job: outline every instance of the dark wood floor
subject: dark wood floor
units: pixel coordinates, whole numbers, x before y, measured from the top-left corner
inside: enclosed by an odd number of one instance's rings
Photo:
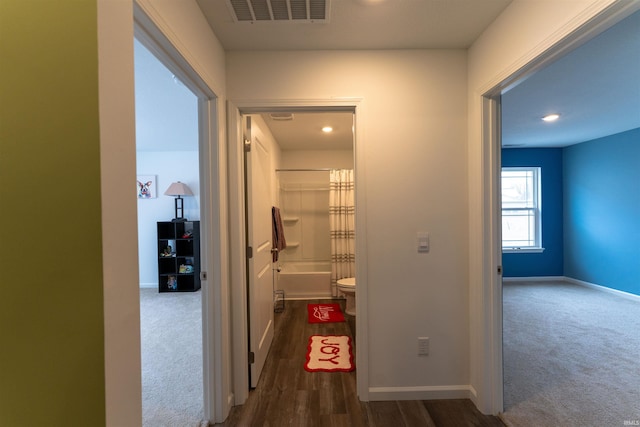
[[[377,427],[398,426],[416,427],[420,426],[453,427],[475,426],[498,427],[504,426],[498,418],[481,414],[469,400],[359,402],[356,391],[356,371],[347,373],[306,372],[303,367],[310,335],[351,335],[355,329],[355,318],[345,315],[347,322],[324,324],[307,324],[306,304],[326,301],[287,301],[284,311],[275,315],[275,337],[257,388],[251,392],[245,405],[234,407],[225,423],[215,426],[294,426],[298,427],[327,426],[373,426]],[[355,360],[355,338],[353,346]]]

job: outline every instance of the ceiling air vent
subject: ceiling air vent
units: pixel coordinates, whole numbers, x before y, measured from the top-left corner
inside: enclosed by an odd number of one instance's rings
[[[311,23],[329,23],[329,14],[330,0],[226,0],[233,17],[236,22],[286,22]]]
[[[279,121],[288,121],[293,120],[294,116],[293,113],[270,113],[270,116],[272,120]]]

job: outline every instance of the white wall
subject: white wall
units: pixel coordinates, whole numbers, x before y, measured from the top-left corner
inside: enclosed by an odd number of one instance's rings
[[[354,155],[353,150],[286,150],[282,152],[282,168],[324,168],[347,169],[353,169],[354,165]]]
[[[364,122],[365,182],[356,182],[356,187],[366,190],[366,212],[368,230],[367,267],[368,283],[357,283],[368,288],[370,321],[369,376],[374,398],[396,393],[404,394],[410,386],[430,393],[434,386],[447,386],[465,395],[468,382],[467,252],[466,97],[466,55],[465,51],[437,50],[439,51],[244,52],[230,52],[227,57],[228,94],[230,99],[329,99],[333,97],[363,97],[366,114],[356,119]],[[417,230],[431,232],[431,253],[418,255],[415,244]],[[431,336],[431,356],[417,357],[417,336]]]
[[[150,152],[137,152],[137,170],[140,175],[156,175],[157,197],[148,199],[138,199],[138,239],[139,261],[139,277],[141,287],[157,287],[158,283],[157,266],[158,261],[157,232],[156,222],[161,221],[170,221],[175,216],[175,198],[163,194],[172,182],[180,181],[186,184],[195,195],[183,197],[184,217],[190,220],[200,220],[200,198],[198,156],[198,151],[176,151]]]

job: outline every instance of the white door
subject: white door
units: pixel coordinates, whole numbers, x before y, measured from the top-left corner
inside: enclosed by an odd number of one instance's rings
[[[245,158],[247,206],[247,218],[248,308],[249,340],[250,384],[252,388],[256,386],[266,359],[274,334],[273,280],[271,248],[272,244],[271,157],[270,150],[258,128],[251,125],[251,117],[246,117],[245,134]]]

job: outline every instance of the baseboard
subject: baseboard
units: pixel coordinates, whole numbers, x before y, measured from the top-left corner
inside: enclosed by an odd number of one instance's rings
[[[534,276],[530,277],[502,277],[502,283],[532,282],[563,282],[583,286],[600,291],[609,293],[638,302],[640,302],[640,295],[633,294],[604,286],[591,283],[565,276]]]
[[[535,276],[531,277],[503,277],[502,281],[506,283],[513,282],[547,282],[562,281],[566,281],[566,277],[562,276]]]
[[[369,401],[375,401],[412,400],[430,400],[453,399],[471,399],[473,396],[473,388],[469,385],[453,385],[449,386],[427,386],[405,387],[369,387]]]
[[[326,296],[295,296],[291,297],[287,296],[286,298],[285,296],[285,301],[289,301],[308,300],[328,300],[339,299],[338,297]]]
[[[563,278],[567,282],[578,285],[587,287],[604,292],[610,293],[624,298],[632,300],[636,302],[640,302],[640,296],[623,291],[618,290],[603,286],[591,283],[568,277]]]
[[[503,283],[532,282],[564,282],[587,287],[600,291],[609,293],[638,302],[640,302],[640,296],[628,292],[622,291],[580,280],[565,276],[543,276],[539,277],[535,276],[533,277],[503,277]]]
[[[158,283],[140,283],[139,286],[141,288],[158,288]]]
[[[471,385],[469,385],[469,398],[478,409],[480,408],[477,392],[473,386]]]

